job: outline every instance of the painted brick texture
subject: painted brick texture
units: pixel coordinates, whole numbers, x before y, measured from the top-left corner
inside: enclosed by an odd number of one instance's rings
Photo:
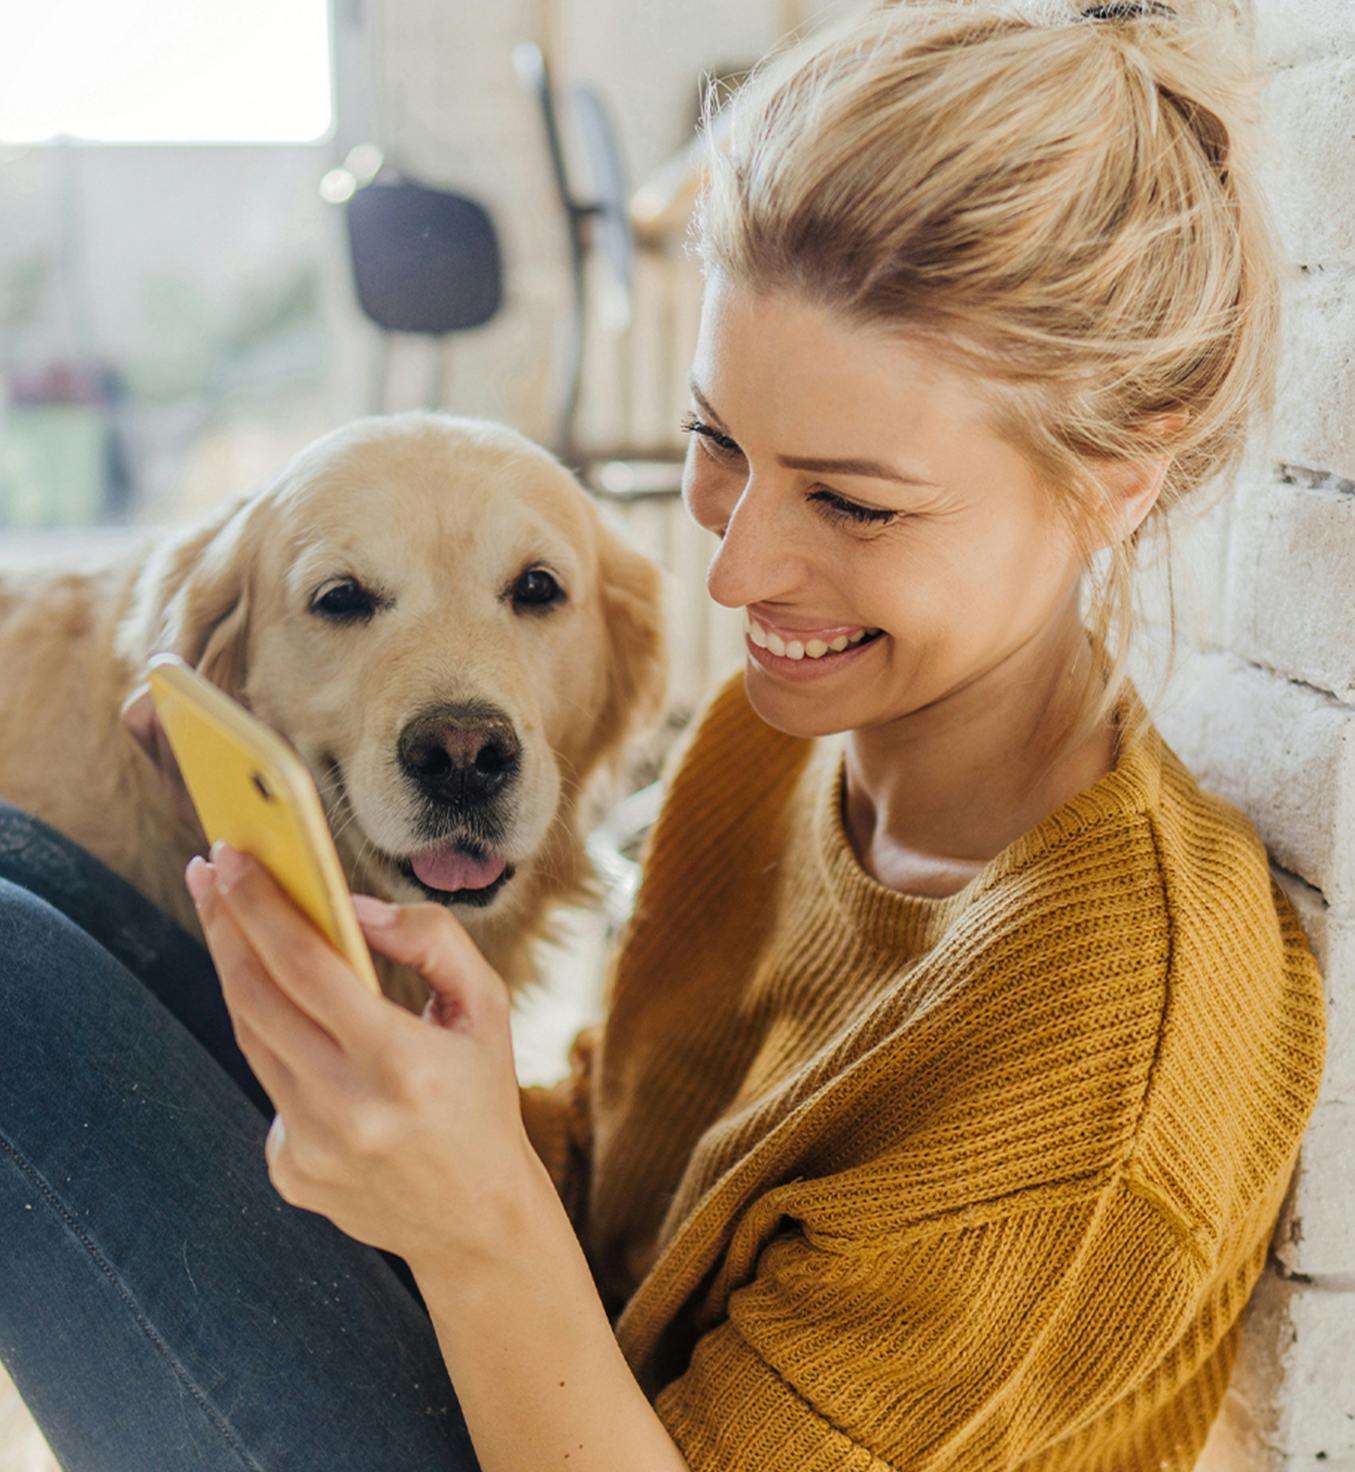
[[[1323,1087],[1261,1282],[1245,1313],[1243,1341],[1223,1415],[1198,1466],[1200,1472],[1275,1472],[1302,1467],[1355,1469],[1355,662],[1355,7],[1347,0],[1257,0],[1266,67],[1263,182],[1285,257],[1281,368],[1276,415],[1229,496],[1174,537],[1178,648],[1176,671],[1157,719],[1160,731],[1200,780],[1247,811],[1268,847],[1273,873],[1298,910],[1327,980],[1328,1060]],[[1132,668],[1146,696],[1156,690],[1165,651],[1165,578],[1160,565],[1148,567],[1142,585],[1145,634]]]

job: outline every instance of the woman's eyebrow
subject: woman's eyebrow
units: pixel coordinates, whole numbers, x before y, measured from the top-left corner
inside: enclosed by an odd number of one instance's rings
[[[903,484],[932,487],[937,484],[915,476],[906,475],[879,461],[845,458],[819,458],[778,455],[778,462],[787,468],[883,479]],[[716,428],[724,431],[725,427],[717,412],[702,391],[694,377],[690,377],[688,386],[700,407]]]

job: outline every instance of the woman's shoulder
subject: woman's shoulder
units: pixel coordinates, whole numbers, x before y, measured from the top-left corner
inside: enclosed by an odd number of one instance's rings
[[[1218,1250],[1221,1238],[1240,1222],[1274,1220],[1322,1081],[1326,1035],[1324,984],[1317,961],[1292,904],[1271,872],[1268,852],[1254,824],[1237,805],[1202,786],[1166,743],[1162,745],[1162,798],[1152,820],[1170,931],[1170,965],[1154,1068],[1135,1141],[1135,1154],[1143,1170],[1189,1215],[1204,1246]]]
[[[1201,784],[1170,747],[1161,742],[1161,799],[1152,815],[1153,833],[1171,930],[1174,1021],[1191,1026],[1200,1046],[1211,1037],[1228,1050],[1258,1050],[1285,1034],[1296,1047],[1289,1057],[1291,1074],[1319,1074],[1325,1034],[1324,984],[1316,958],[1294,907],[1272,871],[1268,850],[1255,824],[1239,806]]]

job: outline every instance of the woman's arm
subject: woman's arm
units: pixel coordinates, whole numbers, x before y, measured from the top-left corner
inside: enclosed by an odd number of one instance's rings
[[[531,1472],[552,1467],[574,1472],[680,1472],[685,1462],[649,1404],[621,1354],[567,1211],[525,1128],[512,1054],[509,995],[456,920],[437,905],[392,906],[363,895],[352,900],[372,949],[418,970],[430,984],[430,1001],[420,1019],[367,989],[257,862],[214,844],[212,865],[195,858],[186,871],[242,1051],[278,1111],[264,1146],[270,1179],[284,1202],[325,1215],[349,1236],[404,1257],[420,1284],[483,1472]]]
[[[495,1238],[470,1260],[460,1251],[441,1262],[410,1262],[429,1312],[483,1472],[529,1472],[556,1468],[578,1472],[687,1472],[687,1463],[642,1392],[620,1350],[569,1217],[544,1166],[533,1155],[519,1177],[520,1191],[505,1206]]]

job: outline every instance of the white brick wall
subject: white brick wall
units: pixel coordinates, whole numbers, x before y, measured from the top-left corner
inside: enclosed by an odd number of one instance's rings
[[[1301,1467],[1355,1469],[1355,7],[1347,0],[1257,0],[1267,67],[1265,184],[1284,248],[1284,321],[1279,406],[1267,443],[1256,443],[1233,494],[1179,537],[1176,584],[1181,661],[1158,727],[1204,784],[1232,799],[1251,816],[1267,845],[1275,874],[1296,905],[1328,982],[1328,1061],[1323,1087],[1263,1280],[1246,1312],[1244,1341],[1225,1408],[1199,1472],[1268,1472]],[[1133,673],[1147,694],[1156,686],[1164,644],[1154,636],[1138,653]],[[1145,580],[1144,610],[1151,629],[1162,630],[1161,576]]]

